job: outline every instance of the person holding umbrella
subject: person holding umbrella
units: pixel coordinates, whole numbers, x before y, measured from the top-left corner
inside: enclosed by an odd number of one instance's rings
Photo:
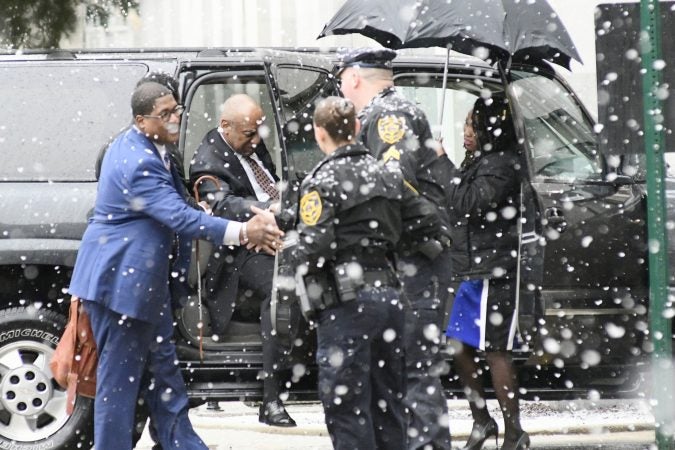
[[[464,129],[465,158],[448,193],[448,208],[451,220],[453,243],[452,252],[454,273],[463,279],[457,291],[446,334],[451,339],[450,346],[455,348],[454,363],[468,399],[474,421],[472,432],[464,450],[480,450],[487,439],[498,437],[498,425],[490,416],[486,404],[482,378],[478,376],[477,351],[484,351],[495,393],[503,413],[505,428],[502,450],[529,449],[529,436],[521,427],[520,421],[517,376],[511,357],[516,336],[518,300],[517,286],[519,198],[521,178],[520,159],[508,103],[504,97],[494,96],[490,99],[478,98],[467,117]]]
[[[420,109],[397,92],[393,81],[392,62],[397,53],[388,49],[364,48],[342,53],[337,74],[343,95],[355,104],[362,126],[359,139],[375,158],[385,163],[396,164],[402,172],[407,187],[437,209],[442,223],[441,232],[434,238],[398,246],[398,268],[404,294],[411,306],[406,310],[406,324],[404,336],[406,358],[407,390],[405,401],[408,412],[408,449],[431,447],[439,449],[451,449],[451,441],[448,425],[438,418],[447,417],[447,406],[440,377],[446,367],[439,350],[440,341],[439,336],[449,291],[450,267],[448,227],[444,207],[445,192],[442,185],[436,178],[436,166],[439,160],[426,116]]]

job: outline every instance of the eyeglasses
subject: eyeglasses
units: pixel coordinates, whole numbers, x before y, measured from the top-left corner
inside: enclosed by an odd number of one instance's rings
[[[162,120],[164,122],[168,122],[172,115],[176,115],[180,117],[184,111],[185,107],[181,105],[177,105],[176,107],[169,111],[163,111],[157,115],[143,115],[143,117],[148,118],[153,118]]]

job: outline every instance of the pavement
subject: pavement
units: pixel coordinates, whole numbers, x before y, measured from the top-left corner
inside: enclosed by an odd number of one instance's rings
[[[521,418],[524,428],[532,438],[533,446],[552,448],[571,448],[569,442],[573,441],[572,436],[579,436],[584,443],[597,442],[602,445],[611,437],[622,443],[653,441],[654,431],[654,419],[647,402],[640,400],[577,400],[573,401],[521,401]],[[316,449],[331,448],[320,403],[302,403],[288,404],[286,408],[299,425],[293,428],[271,427],[258,422],[258,409],[256,404],[237,402],[220,402],[222,411],[206,410],[206,404],[190,411],[190,417],[198,433],[212,449],[259,448],[303,448]],[[471,430],[472,420],[467,402],[463,400],[450,400],[448,418],[454,445],[465,442]],[[490,400],[488,404],[491,414],[499,423],[501,441],[502,418],[496,401]],[[137,449],[150,448],[147,432]],[[241,440],[250,443],[240,448],[236,443],[236,433],[241,433]],[[494,441],[485,447],[494,449]],[[606,448],[624,448],[617,445]],[[633,448],[645,448],[635,444]],[[257,443],[250,446],[251,439]],[[223,439],[229,440],[225,446]]]

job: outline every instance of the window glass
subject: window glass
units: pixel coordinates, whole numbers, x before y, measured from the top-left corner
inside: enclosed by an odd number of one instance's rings
[[[491,96],[493,92],[503,91],[502,84],[479,78],[473,79],[451,79],[447,82],[445,99],[443,103],[442,75],[416,74],[401,74],[396,79],[396,84],[398,91],[411,101],[418,105],[426,114],[433,131],[434,138],[441,137],[446,154],[457,165],[463,160],[465,152],[463,145],[463,127],[468,113],[472,108],[479,95]],[[441,109],[444,108],[443,115],[443,123],[440,125]]]
[[[326,72],[293,67],[279,67],[276,79],[280,94],[283,120],[283,135],[290,169],[289,181],[301,180],[324,156],[315,141],[312,124],[314,110],[317,101],[329,96],[338,94],[332,79]]]
[[[191,100],[187,117],[187,125],[184,148],[185,168],[189,167],[193,156],[206,134],[213,129],[219,126],[223,103],[232,95],[243,93],[248,95],[261,105],[264,117],[264,122],[260,129],[261,136],[271,156],[277,170],[277,175],[281,176],[280,146],[275,126],[274,111],[264,75],[245,75],[234,73],[226,73],[215,77],[209,77],[208,80],[198,85]]]
[[[0,65],[0,97],[5,102],[0,111],[0,151],[4,160],[0,167],[0,178],[4,181],[93,181],[95,162],[101,148],[122,129],[131,123],[130,98],[137,81],[144,76],[148,69],[143,64],[89,64],[79,61],[75,64],[60,63],[28,66],[19,64]]]
[[[556,80],[528,72],[514,71],[510,88],[515,100],[515,105],[524,121],[527,140],[526,144],[529,152],[535,176],[564,180],[589,179],[598,179],[602,173],[602,167],[599,156],[596,137],[591,124],[584,115],[582,110],[569,91]]]

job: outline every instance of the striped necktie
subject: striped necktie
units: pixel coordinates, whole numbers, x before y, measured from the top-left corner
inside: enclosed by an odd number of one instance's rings
[[[258,163],[249,156],[245,156],[244,158],[251,168],[257,183],[261,187],[263,191],[269,195],[272,201],[279,201],[279,193],[272,180],[265,174],[263,170]]]

